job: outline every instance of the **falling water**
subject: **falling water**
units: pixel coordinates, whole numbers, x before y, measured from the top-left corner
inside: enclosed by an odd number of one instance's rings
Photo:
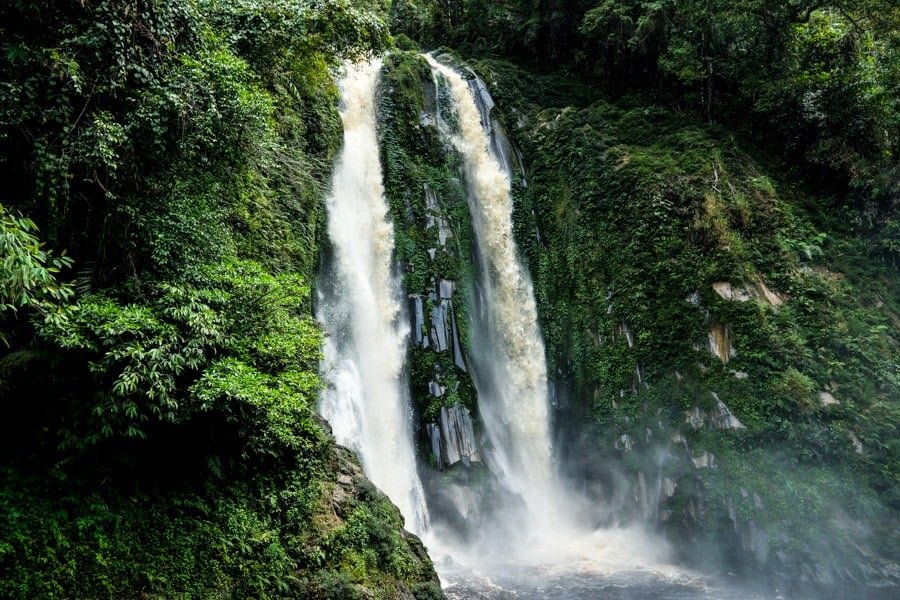
[[[472,305],[471,350],[472,370],[478,394],[480,415],[489,441],[491,469],[505,487],[524,501],[526,515],[505,508],[491,517],[502,522],[497,530],[511,538],[497,541],[497,533],[471,547],[449,548],[462,562],[483,561],[485,555],[503,554],[506,561],[549,568],[608,574],[659,566],[666,562],[667,545],[635,527],[594,529],[591,513],[598,510],[563,485],[554,470],[549,409],[549,394],[544,345],[538,325],[536,304],[531,279],[519,259],[513,233],[511,180],[516,154],[498,123],[491,118],[492,99],[481,81],[473,76],[470,80],[426,54],[440,92],[446,89],[453,115],[438,115],[440,131],[462,157],[478,262],[476,292]]]
[[[480,299],[476,308],[476,323],[472,330],[473,368],[479,395],[480,415],[493,447],[492,466],[503,483],[525,501],[532,531],[551,526],[557,519],[561,497],[553,470],[548,408],[548,389],[544,347],[537,323],[537,312],[531,280],[519,260],[513,235],[510,166],[504,152],[491,152],[490,117],[480,110],[469,84],[460,74],[426,55],[432,68],[448,86],[458,126],[454,132],[443,126],[451,142],[464,160],[470,208],[480,264],[478,270]]]
[[[376,93],[382,61],[376,60],[361,65],[348,65],[341,83],[343,102],[341,116],[344,127],[344,144],[333,175],[331,194],[327,202],[328,232],[334,254],[331,266],[320,279],[317,315],[327,333],[322,373],[328,385],[320,400],[319,411],[330,423],[338,442],[356,451],[367,475],[400,508],[409,530],[423,532],[428,522],[423,491],[417,472],[411,432],[411,414],[404,364],[409,327],[400,316],[401,283],[392,266],[394,233],[384,195],[376,127]]]

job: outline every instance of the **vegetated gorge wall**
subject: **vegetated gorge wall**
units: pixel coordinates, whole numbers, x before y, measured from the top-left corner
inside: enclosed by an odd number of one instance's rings
[[[897,582],[896,464],[889,450],[860,446],[859,431],[883,440],[896,425],[896,375],[891,365],[891,337],[877,334],[896,316],[896,303],[885,311],[881,298],[896,298],[896,280],[875,261],[864,272],[841,263],[844,253],[861,262],[865,247],[810,211],[810,200],[774,169],[767,170],[722,134],[639,101],[621,107],[598,101],[579,108],[584,89],[564,98],[566,81],[531,79],[512,69],[480,65],[529,158],[530,185],[519,197],[521,232],[540,231],[526,247],[537,284],[551,362],[558,380],[564,451],[563,465],[582,464],[571,473],[576,479],[601,482],[602,497],[617,489],[630,513],[656,525],[676,541],[688,561],[702,563],[715,554],[727,570],[766,570],[788,579],[829,584],[842,581]],[[588,445],[574,443],[571,424],[588,420]],[[835,235],[832,252],[823,251],[814,240]],[[869,420],[872,412],[884,415],[882,425]],[[848,328],[867,339],[854,342]],[[844,405],[834,405],[838,388]],[[624,475],[625,486],[611,484]]]
[[[639,102],[622,107],[597,100],[591,91],[563,78],[538,77],[501,62],[474,62],[500,106],[494,107],[484,83],[454,56],[445,53],[440,59],[468,77],[474,93],[481,91],[485,122],[512,131],[523,152],[508,143],[502,131],[492,139],[511,158],[516,238],[534,274],[541,325],[547,340],[557,463],[571,486],[596,502],[595,526],[641,521],[667,535],[688,564],[745,573],[764,571],[786,581],[827,585],[839,583],[894,584],[898,583],[896,501],[890,451],[864,441],[890,435],[894,414],[879,423],[872,419],[898,391],[891,370],[891,340],[883,327],[896,312],[895,282],[863,267],[857,275],[872,282],[867,290],[830,268],[843,252],[858,258],[865,252],[837,230],[832,254],[815,243],[836,227],[807,212],[807,190],[790,187],[777,169],[765,170],[734,142],[692,121]],[[427,62],[415,52],[394,52],[385,59],[379,95],[379,125],[385,189],[396,231],[396,253],[403,270],[411,332],[408,360],[421,470],[433,522],[464,538],[515,503],[484,464],[489,452],[471,369],[471,298],[477,291],[472,224],[460,158],[441,137],[440,119],[452,117]],[[873,333],[869,346],[847,331],[862,327]]]
[[[294,598],[323,600],[440,598],[438,578],[419,539],[405,532],[399,509],[368,480],[354,454],[338,446],[315,411],[322,335],[311,315],[310,290],[319,252],[329,174],[341,144],[342,130],[332,69],[346,58],[384,51],[390,40],[381,6],[360,2],[204,2],[165,0],[134,2],[5,2],[0,7],[4,52],[0,54],[0,255],[0,395],[7,409],[0,426],[0,598]]]
[[[34,291],[62,299],[63,281],[77,281],[69,318],[45,321],[23,294],[3,311],[2,390],[5,403],[0,498],[0,595],[11,598],[210,595],[326,598],[440,596],[431,564],[417,539],[401,532],[400,512],[370,484],[349,452],[336,447],[313,413],[319,335],[308,314],[308,285],[318,255],[327,173],[342,140],[330,68],[346,57],[390,48],[385,2],[156,2],[34,2],[4,3],[0,137],[0,203],[35,220],[46,248],[72,256],[76,271],[54,274],[37,240],[21,261],[44,283]],[[604,102],[573,77],[538,77],[500,62],[472,63],[498,102],[493,113],[524,151],[528,185],[514,168],[515,238],[531,267],[553,383],[558,455],[572,482],[607,508],[597,525],[630,519],[646,521],[678,541],[686,561],[720,553],[726,568],[762,569],[809,581],[896,582],[898,486],[896,334],[900,309],[896,265],[879,264],[841,208],[847,195],[794,182],[787,167],[730,139],[730,134],[655,107],[643,97]],[[435,519],[463,537],[516,504],[485,466],[490,450],[479,414],[471,364],[475,253],[461,159],[448,149],[434,118],[448,117],[423,57],[397,51],[386,60],[379,105],[385,184],[404,272],[412,340],[408,364],[417,412],[416,442]],[[466,2],[465,13],[446,14],[468,38],[493,34],[498,15],[483,20],[479,3]],[[437,4],[395,1],[390,10],[423,14],[422,29],[440,30]],[[3,214],[11,239],[31,239],[31,226]],[[818,77],[806,77],[801,96],[817,91]]]

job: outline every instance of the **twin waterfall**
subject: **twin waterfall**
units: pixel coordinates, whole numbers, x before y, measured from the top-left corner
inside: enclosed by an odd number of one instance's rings
[[[327,334],[322,373],[328,385],[320,400],[320,413],[330,422],[338,442],[358,452],[367,476],[393,500],[405,517],[407,528],[420,535],[428,532],[429,520],[422,483],[418,475],[413,436],[413,416],[404,364],[409,334],[408,318],[402,314],[402,274],[393,265],[394,233],[384,192],[377,134],[377,92],[381,62],[376,60],[366,64],[348,66],[341,82],[343,101],[344,146],[335,169],[328,206],[328,231],[332,253],[319,284],[317,315]],[[518,511],[495,508],[493,515],[514,514],[505,528],[518,536],[507,542],[521,547],[544,546],[557,553],[561,542],[571,538],[562,506],[565,497],[553,471],[545,356],[531,280],[520,262],[513,236],[510,149],[490,117],[491,100],[479,79],[468,80],[430,56],[424,56],[431,66],[437,96],[451,107],[451,114],[437,114],[437,126],[448,150],[461,156],[474,237],[476,277],[467,312],[470,316],[470,365],[478,397],[479,416],[484,428],[487,465],[507,496],[517,499]]]

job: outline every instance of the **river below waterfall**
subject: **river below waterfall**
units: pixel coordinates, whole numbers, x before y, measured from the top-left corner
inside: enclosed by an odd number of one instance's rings
[[[682,574],[634,571],[603,574],[575,572],[563,572],[531,567],[510,567],[505,572],[488,576],[461,569],[456,570],[452,568],[445,570],[447,597],[452,600],[594,600],[598,599],[623,600],[665,599],[670,600],[698,600],[702,599],[731,600],[761,600],[767,596],[730,591],[723,587],[713,585],[703,579]]]
[[[888,600],[896,598],[896,590],[867,586],[829,588],[820,586],[786,591],[771,588],[761,581],[761,590],[753,591],[730,583],[684,572],[637,571],[624,571],[604,573],[569,571],[529,566],[510,566],[489,574],[445,564],[436,564],[444,584],[444,590],[449,600],[843,600],[847,599]]]

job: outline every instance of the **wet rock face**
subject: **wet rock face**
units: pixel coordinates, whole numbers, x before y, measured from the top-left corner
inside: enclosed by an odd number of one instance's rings
[[[765,531],[751,521],[744,529],[742,533],[742,545],[744,550],[752,555],[759,565],[763,566],[767,563],[769,555],[769,538]]]
[[[432,301],[431,316],[431,325],[430,334],[437,352],[443,352],[449,349],[449,338],[448,334],[451,322],[450,315],[452,308],[452,301],[445,302],[443,299],[437,299],[433,293],[429,296]]]
[[[727,364],[731,358],[734,358],[737,354],[732,342],[733,335],[730,327],[720,324],[715,324],[710,327],[708,338],[708,348],[709,352],[718,358],[723,364]]]
[[[442,407],[440,411],[439,422],[426,425],[433,452],[437,460],[438,468],[448,468],[460,463],[469,468],[473,462],[481,462],[481,458],[476,444],[471,416],[467,408],[460,405],[455,405],[451,407]]]
[[[634,499],[638,506],[641,516],[645,521],[649,521],[654,511],[655,506],[650,501],[648,497],[648,489],[646,477],[642,471],[639,471],[637,481],[635,487],[635,494]]]
[[[445,248],[448,241],[453,235],[449,221],[440,208],[436,192],[429,187],[425,187],[426,213],[426,230],[436,227],[438,230],[438,243],[441,248]]]
[[[715,406],[709,410],[705,410],[697,406],[686,412],[685,422],[695,429],[707,428],[716,429],[745,429],[745,427],[741,422],[731,411],[725,403],[721,400],[717,394],[713,392],[712,396],[715,402]]]
[[[696,469],[715,468],[715,457],[710,451],[704,451],[696,456],[692,457],[692,461]]]
[[[492,111],[495,106],[494,101],[483,80],[470,70],[469,86],[472,91],[481,116],[482,123],[490,138],[492,151],[498,158],[501,165],[508,165],[524,178],[525,172],[522,157],[517,147],[512,144],[502,124],[492,116]],[[512,177],[513,173],[508,170],[507,174]]]
[[[443,279],[436,282],[435,288],[428,296],[432,305],[431,312],[431,321],[430,336],[434,343],[434,348],[436,352],[452,351],[455,365],[462,370],[466,370],[461,346],[453,300],[456,284],[452,281]]]
[[[416,345],[423,348],[428,348],[430,345],[430,340],[425,331],[425,322],[424,299],[420,294],[414,294],[409,296],[410,309],[409,313],[411,317],[413,338]]]
[[[742,302],[746,302],[752,300],[756,300],[775,308],[780,307],[784,302],[783,297],[778,293],[771,290],[761,278],[755,282],[741,285],[733,285],[732,283],[725,281],[716,282],[712,284],[713,289],[722,299],[731,301]]]
[[[827,391],[821,391],[818,395],[821,405],[824,406],[836,405],[840,404],[839,400],[831,393]]]
[[[664,478],[662,483],[661,490],[665,498],[671,498],[675,493],[677,486],[677,482],[667,477]]]
[[[451,336],[452,349],[453,353],[454,365],[465,373],[467,370],[458,329],[457,317],[451,306],[450,316]]]
[[[426,297],[421,294],[409,294],[409,310],[414,342],[417,347],[424,349],[432,348],[437,353],[450,351],[453,357],[454,365],[462,371],[467,371],[453,298],[456,288],[456,282],[442,279],[434,283],[434,289],[427,293],[427,300],[431,307],[430,311],[426,311]],[[432,394],[439,398],[440,394]]]
[[[633,448],[634,444],[632,439],[630,435],[626,434],[623,434],[617,438],[614,444],[615,450],[622,450],[626,452],[630,452]]]

